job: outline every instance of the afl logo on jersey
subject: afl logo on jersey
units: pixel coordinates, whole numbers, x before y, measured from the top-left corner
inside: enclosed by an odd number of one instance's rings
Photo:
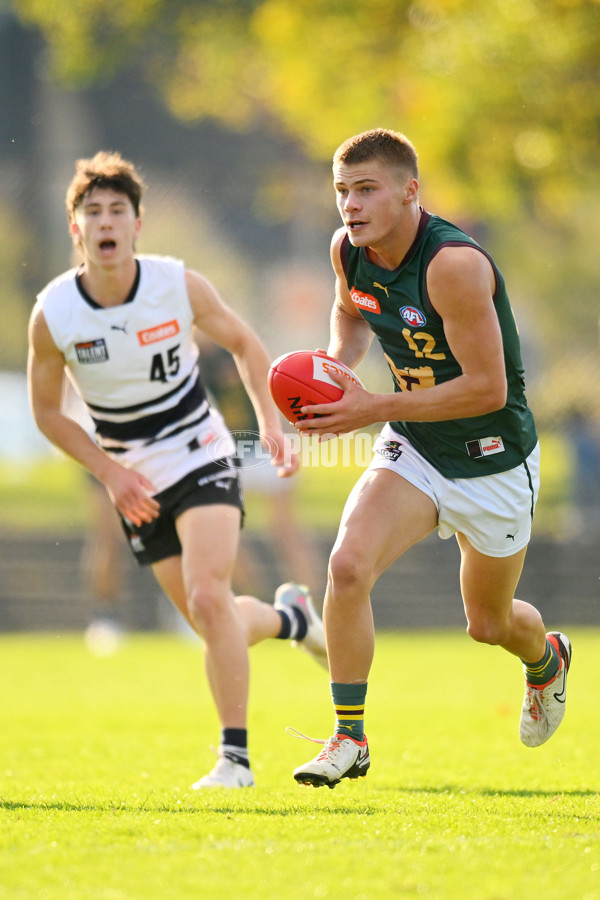
[[[410,306],[403,306],[399,311],[402,318],[409,326],[416,327],[424,326],[426,319],[422,312],[415,308]]]

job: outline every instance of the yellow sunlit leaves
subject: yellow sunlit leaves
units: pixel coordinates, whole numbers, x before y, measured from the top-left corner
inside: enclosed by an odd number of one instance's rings
[[[123,63],[127,54],[139,47],[145,33],[145,28],[155,21],[163,4],[163,0],[67,0],[56,0],[52,4],[42,0],[16,0],[11,4],[23,21],[39,26],[45,32],[50,52],[50,67],[53,74],[60,79],[73,84],[86,84],[112,77],[117,66]]]
[[[233,127],[244,129],[253,118],[256,83],[260,78],[260,71],[248,49],[247,34],[238,16],[233,12],[215,11],[200,15],[196,12],[185,13],[177,23],[176,32],[177,52],[174,65],[162,69],[158,87],[176,116],[186,120],[196,120],[208,116],[223,120]]]
[[[600,127],[600,0],[404,0],[229,0],[52,0],[12,0],[22,18],[43,28],[51,51],[51,72],[66,83],[77,85],[111,77],[119,66],[137,66],[155,85],[175,115],[190,122],[211,116],[238,131],[268,123],[300,144],[310,157],[328,160],[339,142],[353,132],[380,125],[402,130],[415,140],[422,155],[444,175],[452,173],[453,183],[446,191],[448,206],[482,200],[497,214],[512,215],[527,192],[538,209],[553,195],[548,186],[562,166],[573,170],[587,182],[600,176],[597,149]]]
[[[548,129],[534,129],[524,130],[517,135],[514,142],[515,155],[519,163],[526,168],[533,169],[544,169],[555,159],[558,150],[556,138]]]

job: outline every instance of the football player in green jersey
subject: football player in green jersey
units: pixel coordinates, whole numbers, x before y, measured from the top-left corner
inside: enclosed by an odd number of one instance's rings
[[[500,646],[524,662],[526,687],[520,725],[520,739],[528,746],[539,746],[553,734],[563,718],[571,645],[564,634],[547,633],[540,614],[531,604],[514,598],[524,561],[538,489],[539,449],[533,417],[526,403],[518,335],[502,276],[489,254],[458,227],[424,210],[420,205],[417,155],[408,138],[396,132],[378,129],[349,138],[333,155],[334,188],[343,226],[334,236],[330,253],[337,282],[328,353],[354,368],[377,336],[393,376],[394,392],[374,394],[339,380],[346,393],[337,403],[305,407],[303,412],[319,414],[296,425],[305,434],[338,435],[381,422],[386,423],[375,447],[374,459],[349,496],[330,561],[324,615],[336,725],[321,754],[293,772],[298,783],[334,786],[344,777],[365,776],[370,761],[364,729],[364,711],[369,673],[374,651],[374,632],[369,593],[383,570],[436,528],[443,539],[455,534],[461,553],[460,583],[470,637],[477,641]]]

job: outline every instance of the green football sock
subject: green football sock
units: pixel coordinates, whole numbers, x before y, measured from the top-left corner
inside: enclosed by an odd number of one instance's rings
[[[532,685],[544,685],[551,681],[558,671],[560,663],[560,657],[558,651],[550,640],[547,639],[546,646],[546,650],[544,655],[537,663],[524,663],[527,682]]]
[[[338,683],[332,682],[330,685],[332,698],[336,715],[336,721],[335,734],[344,734],[360,741],[364,738],[364,718],[367,683]]]

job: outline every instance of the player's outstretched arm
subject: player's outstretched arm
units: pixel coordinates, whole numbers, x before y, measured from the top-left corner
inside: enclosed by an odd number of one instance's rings
[[[40,307],[35,307],[30,320],[29,331],[28,382],[31,409],[37,426],[48,440],[91,472],[107,489],[116,507],[136,525],[151,521],[158,513],[158,503],[149,495],[156,490],[143,475],[128,470],[108,457],[94,442],[82,427],[62,411],[63,380],[65,363],[64,358],[54,343]]]

